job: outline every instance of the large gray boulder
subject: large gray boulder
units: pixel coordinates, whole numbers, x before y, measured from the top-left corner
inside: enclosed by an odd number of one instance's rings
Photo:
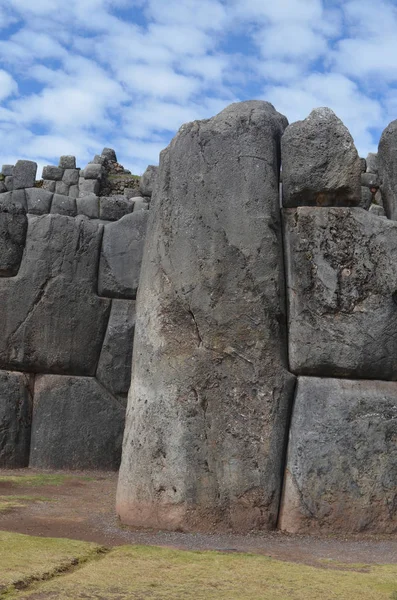
[[[284,207],[311,206],[352,206],[359,205],[361,196],[361,162],[352,138],[348,130],[330,108],[316,108],[305,120],[296,122],[288,126],[282,138],[282,194]]]
[[[112,302],[112,307],[107,330],[100,357],[96,374],[97,379],[115,396],[126,397],[129,389],[131,376],[132,357],[135,323],[135,302],[128,300],[118,300],[114,299]]]
[[[98,295],[117,298],[135,299],[138,287],[149,212],[145,211],[131,214],[122,217],[119,221],[105,225],[99,264],[98,285]]]
[[[27,223],[26,211],[23,207],[10,201],[2,203],[0,195],[0,277],[14,277],[18,272],[22,257],[26,239]]]
[[[159,168],[153,165],[149,165],[143,174],[140,179],[139,186],[141,192],[143,196],[151,197],[157,181]]]
[[[138,295],[133,367],[116,509],[123,522],[138,526],[190,530],[233,529],[237,531],[273,528],[277,519],[288,417],[294,379],[287,371],[283,262],[278,189],[279,175],[280,138],[288,121],[266,102],[254,101],[231,105],[211,120],[185,124],[161,156],[158,187],[152,203]]]
[[[50,214],[41,216],[29,216],[26,246],[21,265],[17,276],[10,279],[0,279],[0,304],[3,308],[0,312],[0,368],[20,371],[85,375],[94,375],[106,330],[111,301],[96,296],[97,276],[97,267],[103,227],[85,219]]]
[[[289,357],[291,370],[296,374],[335,377],[397,379],[397,223],[382,219],[371,213],[358,208],[320,208],[303,207],[284,211],[289,311]]]
[[[378,149],[377,171],[381,185],[380,185],[383,200],[383,204],[388,218],[393,220],[397,220],[397,119],[389,124],[382,133]]]
[[[124,424],[125,406],[108,393],[94,378],[51,375],[38,375],[35,380],[30,463],[30,467],[44,469],[89,469],[116,470],[120,464],[121,447]]]
[[[31,388],[32,379],[30,375],[14,372],[0,371],[0,468],[22,468],[28,466],[29,458],[30,437],[32,409]]]
[[[320,530],[324,532],[351,532],[396,533],[397,526],[397,383],[377,381],[358,381],[299,377],[293,413],[288,451],[285,485],[280,518],[280,528],[291,533],[314,532]]]

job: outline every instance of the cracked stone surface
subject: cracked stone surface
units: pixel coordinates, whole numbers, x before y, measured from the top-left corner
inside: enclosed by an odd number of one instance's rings
[[[397,379],[397,256],[397,224],[358,208],[319,208],[302,207],[284,211],[286,260],[289,313],[289,357],[291,370],[297,374],[331,377],[368,378],[393,380]]]
[[[26,248],[18,275],[10,279],[0,279],[0,364],[0,368],[33,372],[81,375],[94,375],[106,330],[110,307],[110,300],[96,296],[97,267],[103,228],[85,219],[55,215],[29,216]]]
[[[389,124],[382,133],[379,145],[377,157],[377,171],[381,184],[381,190],[383,203],[386,214],[389,219],[397,220],[397,119]]]
[[[118,222],[105,224],[99,264],[98,285],[98,293],[103,296],[128,299],[135,299],[139,282],[147,224],[149,215],[148,211],[140,211],[122,217]]]
[[[133,370],[117,499],[117,510],[123,522],[135,525],[173,529],[215,530],[232,528],[236,531],[272,528],[276,524],[282,476],[282,464],[289,410],[295,378],[287,372],[283,262],[278,188],[279,184],[280,138],[288,121],[266,102],[247,102],[232,105],[211,120],[185,124],[161,156],[159,178],[152,201],[142,273],[138,295]]]
[[[125,405],[119,402],[94,378],[51,375],[38,375],[35,380],[30,465],[34,468],[73,469],[99,469],[110,470],[117,469],[120,461],[121,447],[124,425]]]
[[[18,272],[22,258],[25,243],[27,227],[27,221],[26,212],[24,208],[18,204],[11,202],[1,202],[0,196],[0,277],[10,277],[15,276]]]
[[[112,306],[107,330],[103,345],[96,375],[97,378],[112,394],[126,398],[129,388],[131,376],[132,354],[135,324],[135,302],[128,300],[115,300],[112,301]]]
[[[32,409],[31,386],[31,376],[21,373],[4,371],[0,371],[0,468],[22,468],[28,466],[29,458],[30,437]]]
[[[279,527],[286,532],[296,533],[321,531],[326,532],[355,532],[394,533],[397,529],[397,382],[361,381],[299,377],[291,425],[285,482]]]
[[[354,206],[360,204],[361,194],[361,162],[349,131],[330,108],[317,108],[304,120],[293,123],[288,126],[282,138],[282,162],[283,180],[282,191],[284,207],[311,206]]]

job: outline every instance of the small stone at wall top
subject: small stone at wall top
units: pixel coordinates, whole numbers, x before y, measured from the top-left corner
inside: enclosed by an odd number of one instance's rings
[[[48,165],[43,168],[42,177],[42,179],[47,180],[57,181],[61,181],[63,176],[64,170],[63,168],[57,167],[52,165]]]
[[[65,169],[75,169],[76,167],[76,160],[75,156],[69,155],[64,155],[60,157],[59,166],[60,168]]]
[[[2,175],[7,176],[12,176],[14,167],[13,165],[3,165],[2,168]]]
[[[37,169],[37,163],[32,161],[26,160],[18,160],[13,170],[13,189],[22,189],[27,188],[34,187],[36,177]]]
[[[109,161],[113,162],[117,162],[117,158],[115,150],[111,148],[104,148],[102,152],[102,157],[104,157],[108,159]]]

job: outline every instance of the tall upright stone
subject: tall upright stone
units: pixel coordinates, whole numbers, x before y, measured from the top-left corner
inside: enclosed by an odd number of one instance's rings
[[[361,161],[355,147],[353,139],[348,130],[331,109],[327,108],[316,108],[305,120],[295,122],[288,126],[282,138],[283,200],[283,207],[312,206],[359,206],[361,198]]]
[[[283,262],[279,204],[280,139],[288,121],[266,102],[254,101],[233,104],[212,119],[184,125],[161,157],[159,177],[151,208],[137,304],[137,318],[132,376],[117,498],[117,511],[123,522],[137,526],[190,530],[236,530],[265,529],[275,526],[278,510],[287,424],[294,379],[287,371]]]
[[[378,174],[381,184],[381,190],[383,203],[387,217],[393,220],[397,220],[397,119],[389,124],[383,132],[379,143],[377,164]]]

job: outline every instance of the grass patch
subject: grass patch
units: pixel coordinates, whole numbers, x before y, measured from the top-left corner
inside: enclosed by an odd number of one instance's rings
[[[260,555],[240,554],[226,554],[215,552],[188,552],[152,547],[126,546],[114,549],[101,560],[90,562],[69,574],[46,582],[18,594],[18,598],[29,600],[56,598],[60,600],[97,599],[106,600],[292,600],[384,600],[390,600],[397,591],[397,565],[383,566],[366,566],[366,572],[352,571],[350,565],[345,565],[345,570],[334,570],[278,561]]]
[[[76,479],[87,481],[92,481],[94,478],[86,476],[75,477],[70,475],[54,474],[30,474],[26,475],[17,475],[19,476],[10,475],[0,476],[0,483],[11,483],[15,485],[19,485],[28,487],[51,486],[58,486],[63,484],[68,481]]]
[[[0,531],[0,597],[12,595],[16,588],[20,589],[34,581],[41,581],[58,573],[64,571],[72,565],[82,562],[95,555],[100,551],[100,547],[94,544],[65,539],[40,538],[5,532]]]
[[[0,513],[9,511],[13,509],[22,507],[29,503],[34,502],[49,502],[54,501],[50,498],[39,496],[19,495],[21,496],[13,495],[0,496]]]

